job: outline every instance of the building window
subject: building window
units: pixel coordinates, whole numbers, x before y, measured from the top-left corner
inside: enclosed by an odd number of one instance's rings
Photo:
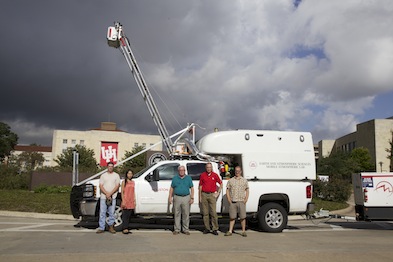
[[[84,140],[80,140],[80,145],[84,145],[85,140],[84,142]]]
[[[150,146],[153,146],[155,144],[151,143],[150,142]]]
[[[138,143],[134,143],[134,146],[135,148],[138,147]]]
[[[67,144],[68,143],[67,139],[63,139],[63,144]]]
[[[146,143],[142,143],[142,147],[145,148],[146,148]]]
[[[74,139],[72,139],[71,144],[75,145],[76,144],[76,140]]]

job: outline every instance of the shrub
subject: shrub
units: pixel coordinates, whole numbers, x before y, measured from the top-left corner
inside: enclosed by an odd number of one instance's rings
[[[322,181],[318,179],[314,182],[313,186],[314,186],[313,191],[314,197],[317,197],[323,200],[338,202],[345,202],[349,199],[351,192],[351,185],[346,179],[330,178],[329,181]]]
[[[18,173],[18,172],[17,168],[13,167],[9,167],[5,165],[0,165],[0,189],[28,189],[29,181],[29,173],[24,172]]]
[[[71,186],[67,186],[49,185],[41,185],[37,187],[34,190],[35,193],[70,193],[72,188]]]

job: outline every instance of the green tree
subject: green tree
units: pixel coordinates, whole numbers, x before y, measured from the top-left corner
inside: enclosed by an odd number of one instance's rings
[[[93,150],[87,148],[83,145],[77,145],[73,148],[74,147],[68,147],[65,152],[64,152],[56,157],[55,161],[58,165],[58,168],[62,171],[72,171],[73,167],[73,150],[77,150],[79,154],[79,172],[96,172],[98,169],[98,165],[95,159],[94,155],[95,155]]]
[[[361,147],[352,150],[349,157],[351,162],[352,168],[352,173],[356,173],[368,171],[375,171],[375,165],[372,163],[371,156],[367,148]]]
[[[335,178],[342,179],[347,179],[349,182],[352,172],[353,168],[353,164],[351,161],[349,154],[341,151],[333,152],[329,157],[325,157],[318,160],[317,173],[320,174],[327,175],[330,177],[334,176]]]
[[[28,171],[34,170],[38,167],[42,165],[44,163],[45,159],[42,153],[36,152],[22,152],[22,153],[18,155],[16,161],[18,166],[19,166]]]
[[[130,169],[135,173],[139,172],[141,170],[146,167],[146,153],[142,153],[142,154],[122,164],[118,169],[121,174],[125,174],[126,171]],[[121,160],[123,160],[145,149],[144,148],[143,146],[133,147],[132,151],[126,151],[124,158]]]
[[[386,148],[386,152],[388,153],[387,157],[390,161],[390,165],[389,168],[390,172],[393,172],[393,130],[391,130],[392,139],[389,140],[389,146],[390,144],[389,148]]]
[[[11,155],[8,159],[8,164],[16,167],[18,170],[23,171],[31,171],[36,169],[39,167],[41,167],[45,160],[43,153],[42,153],[34,151],[31,152],[25,151],[17,155]],[[30,146],[39,146],[36,144],[30,144]]]
[[[18,141],[18,137],[16,133],[11,132],[11,129],[9,125],[5,123],[1,122],[0,123],[0,162],[3,162],[5,158],[9,156],[14,148]]]
[[[371,156],[366,148],[356,148],[350,153],[340,151],[332,153],[329,157],[319,159],[317,169],[317,174],[330,176],[328,181],[323,181],[317,180],[314,184],[314,196],[327,200],[342,202],[347,201],[351,193],[351,186],[352,174],[363,171],[371,171],[376,169],[371,162]]]

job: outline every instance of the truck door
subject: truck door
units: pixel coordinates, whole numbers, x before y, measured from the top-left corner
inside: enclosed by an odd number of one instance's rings
[[[194,188],[194,202],[191,206],[191,208],[190,212],[193,213],[201,213],[201,209],[200,208],[198,195],[199,185],[199,180],[201,173],[205,172],[206,170],[206,163],[202,162],[196,162],[194,163],[187,163],[186,168],[187,166],[187,174],[192,177]],[[220,214],[222,207],[223,194],[222,192],[217,199],[216,211]],[[224,193],[226,188],[223,187],[223,191]],[[216,172],[215,170],[212,171]]]
[[[178,169],[179,163],[173,162],[157,166],[156,169],[152,170],[148,176],[151,175],[156,178],[154,181],[149,182],[147,179],[138,185],[137,192],[137,197],[139,200],[140,205],[136,208],[138,213],[160,213],[164,214],[172,212],[169,209],[168,198],[169,190],[171,183],[173,177],[178,174]]]
[[[195,162],[197,163],[187,163],[186,167],[187,169],[187,175],[188,175],[192,178],[194,187],[194,202],[191,206],[190,212],[193,213],[200,213],[199,199],[198,196],[199,178],[201,173],[205,171],[205,167],[206,163],[199,163]]]

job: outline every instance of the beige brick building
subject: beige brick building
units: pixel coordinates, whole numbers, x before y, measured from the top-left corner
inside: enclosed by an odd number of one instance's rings
[[[391,163],[387,157],[389,153],[385,151],[390,147],[389,141],[392,141],[393,121],[393,117],[385,119],[374,119],[363,123],[357,124],[355,132],[346,135],[335,140],[321,140],[319,143],[319,157],[328,157],[331,153],[339,150],[347,152],[351,152],[355,148],[363,147],[368,149],[371,155],[372,160],[375,165],[377,172],[389,172]]]
[[[139,146],[148,147],[162,140],[161,137],[158,135],[130,134],[116,128],[116,123],[110,122],[102,122],[100,128],[85,131],[65,130],[55,130],[53,134],[52,147],[52,161],[51,165],[53,166],[57,165],[54,159],[69,147],[75,147],[76,144],[83,145],[94,151],[97,163],[101,164],[103,160],[112,161],[121,161],[127,151],[131,151],[134,147]],[[162,151],[162,146],[158,145],[151,150]]]

